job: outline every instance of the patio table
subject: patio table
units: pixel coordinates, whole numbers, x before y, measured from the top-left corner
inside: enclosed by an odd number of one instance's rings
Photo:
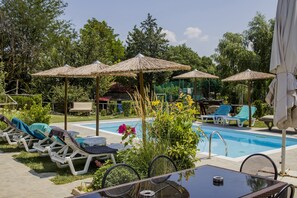
[[[268,197],[274,195],[282,189],[287,183],[266,178],[259,176],[255,176],[227,169],[209,165],[204,165],[202,166],[161,176],[146,179],[134,182],[96,191],[78,196],[81,198],[93,198],[108,197],[105,192],[109,190],[116,190],[122,187],[130,186],[131,190],[125,195],[120,197],[151,197],[149,196],[145,196],[145,192],[150,193],[154,197],[203,197],[207,198],[224,197],[232,198],[239,197]],[[223,177],[223,182],[220,183],[213,180],[214,176],[219,176]]]

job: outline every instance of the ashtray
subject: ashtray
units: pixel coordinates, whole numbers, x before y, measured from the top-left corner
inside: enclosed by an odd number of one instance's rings
[[[214,176],[213,179],[213,184],[217,186],[223,185],[224,178],[221,176]]]
[[[155,196],[155,192],[151,190],[142,190],[142,192],[141,190],[139,194],[142,196],[140,197],[151,197]]]

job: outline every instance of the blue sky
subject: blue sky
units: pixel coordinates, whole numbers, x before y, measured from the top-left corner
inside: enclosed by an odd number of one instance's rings
[[[182,0],[91,0],[66,0],[68,6],[65,11],[63,18],[71,21],[77,30],[82,27],[90,18],[95,18],[100,21],[105,20],[114,30],[122,41],[126,40],[128,32],[133,30],[134,25],[139,26],[142,21],[146,19],[148,13],[151,13],[153,17],[157,19],[158,25],[163,28],[167,35],[168,40],[170,40],[170,44],[175,45],[185,43],[201,56],[208,56],[213,54],[219,40],[225,32],[241,33],[247,29],[248,23],[255,15],[257,11],[265,15],[267,19],[275,18],[277,0]]]

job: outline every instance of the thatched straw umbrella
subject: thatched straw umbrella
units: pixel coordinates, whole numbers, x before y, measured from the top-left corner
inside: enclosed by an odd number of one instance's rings
[[[267,73],[253,71],[248,69],[246,71],[239,73],[229,77],[222,80],[223,82],[240,81],[248,81],[248,97],[249,115],[249,127],[251,127],[251,103],[250,99],[251,91],[251,84],[253,80],[265,79],[274,78],[275,76],[275,75]]]
[[[95,62],[89,65],[81,66],[72,70],[60,73],[61,76],[76,78],[96,78],[96,136],[100,135],[99,134],[99,78],[100,72],[104,69],[110,67],[98,61],[95,61]],[[123,74],[119,74],[117,75],[124,76],[133,76],[135,75],[128,73]]]
[[[114,65],[106,69],[101,72],[103,74],[107,74],[111,75],[128,72],[138,73],[139,78],[140,92],[142,99],[141,98],[142,114],[142,123],[143,141],[145,144],[146,138],[146,132],[145,117],[146,111],[144,105],[144,86],[143,73],[156,72],[168,71],[183,70],[189,70],[192,68],[189,66],[180,64],[168,61],[155,58],[147,57],[141,54],[139,54],[132,58]]]
[[[173,77],[173,79],[194,79],[194,94],[196,97],[197,93],[197,79],[217,79],[220,77],[213,75],[211,75],[211,74],[199,71],[196,69],[195,70],[176,76]],[[194,98],[195,102],[196,107],[197,106],[197,102],[196,98]]]
[[[65,65],[61,67],[54,68],[47,70],[32,74],[32,76],[39,77],[64,77],[65,94],[64,97],[64,129],[67,130],[67,110],[68,112],[67,105],[67,84],[68,82],[67,77],[61,76],[60,73],[66,72],[71,70],[75,68],[73,67],[72,67],[66,64],[67,65]]]

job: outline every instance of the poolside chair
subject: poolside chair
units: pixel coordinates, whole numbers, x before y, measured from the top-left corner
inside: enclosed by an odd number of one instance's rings
[[[10,145],[15,144],[17,144],[17,142],[13,140],[13,136],[23,135],[25,133],[23,132],[17,128],[16,127],[8,118],[3,115],[0,114],[0,121],[5,123],[7,127],[5,129],[1,130],[0,131],[0,136],[3,140],[7,141]]]
[[[280,192],[279,192],[273,197],[278,198],[294,198],[295,190],[295,186],[292,184],[288,184],[283,188],[282,188]]]
[[[207,119],[212,119],[214,123],[214,124],[218,124],[218,117],[223,116],[227,116],[231,110],[232,109],[231,105],[220,105],[213,114],[203,115],[201,115],[202,123],[203,121],[207,122],[209,120]]]
[[[23,146],[27,152],[34,152],[37,150],[33,148],[33,144],[38,142],[39,140],[41,144],[46,143],[46,140],[48,140],[46,133],[49,133],[51,129],[47,124],[41,123],[35,123],[30,126],[30,127],[18,118],[14,118],[13,117],[12,122],[16,127],[17,129],[22,131],[24,133],[22,134],[13,136],[13,140],[17,142],[20,145],[18,146]]]
[[[244,122],[248,120],[249,120],[249,106],[245,105],[243,105],[240,111],[237,115],[233,116],[222,116],[221,119],[223,119],[223,123],[225,124],[229,124],[229,121],[236,121],[238,126],[239,127],[243,127]],[[251,116],[253,116],[256,111],[257,108],[253,106],[251,108]],[[254,126],[256,118],[252,118],[252,126]]]
[[[140,177],[136,170],[132,167],[126,164],[121,163],[113,166],[108,169],[105,173],[102,179],[102,188],[106,188],[128,183],[135,181],[140,180]],[[102,191],[109,197],[130,197],[129,195],[130,191],[138,184],[133,184],[129,185],[124,185],[124,186],[113,189]]]
[[[66,165],[67,163],[73,175],[78,175],[82,174],[87,173],[90,163],[91,162],[93,158],[100,157],[105,157],[111,158],[113,163],[116,164],[115,160],[114,155],[118,150],[118,149],[111,148],[107,146],[91,146],[81,147],[77,141],[67,132],[65,132],[64,135],[64,141],[69,148],[73,151],[69,156],[64,157],[60,155],[61,154],[55,152],[51,152],[51,160],[55,162],[59,163],[62,165]],[[76,160],[82,160],[80,159],[84,159],[86,160],[85,165],[83,170],[77,171],[75,169],[73,162]]]
[[[260,153],[256,153],[249,156],[243,161],[240,168],[240,172],[248,173],[249,174],[254,175],[258,175],[276,180],[277,180],[278,173],[277,168],[275,164],[271,158],[266,155]]]
[[[93,136],[89,137],[75,137],[80,133],[73,131],[67,131],[62,129],[58,127],[53,126],[49,136],[50,137],[54,139],[53,143],[46,147],[46,151],[41,151],[43,152],[47,152],[49,155],[52,161],[56,163],[56,164],[59,168],[63,168],[68,166],[68,163],[60,163],[61,159],[64,159],[69,156],[74,152],[64,141],[65,139],[65,135],[63,134],[67,133],[74,138],[77,143],[83,148],[90,145],[90,141],[92,143],[96,142],[96,145],[102,145],[100,146],[106,145],[106,138],[102,137]],[[110,144],[109,147],[114,148]],[[59,161],[54,159],[59,158]]]

